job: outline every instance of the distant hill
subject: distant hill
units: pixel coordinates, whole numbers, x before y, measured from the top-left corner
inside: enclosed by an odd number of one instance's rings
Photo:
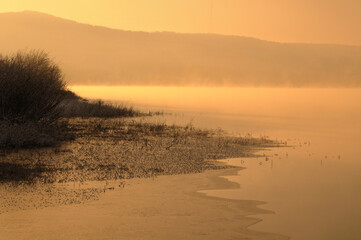
[[[93,84],[104,85],[203,85],[217,86],[222,85],[247,86],[282,86],[305,87],[325,86],[329,87],[346,86],[361,86],[361,46],[294,44],[284,44],[243,37],[206,34],[182,34],[163,32],[153,33],[125,31],[83,24],[41,13],[26,11],[18,13],[0,13],[0,53],[5,54],[21,49],[44,49],[58,62],[64,71],[68,82],[73,85]]]

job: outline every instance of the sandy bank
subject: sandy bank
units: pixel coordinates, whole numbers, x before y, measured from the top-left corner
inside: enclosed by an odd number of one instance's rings
[[[167,176],[160,176],[154,179],[129,179],[125,187],[116,188],[112,191],[108,191],[100,200],[81,205],[58,206],[58,207],[4,213],[0,215],[0,239],[8,240],[15,239],[288,239],[279,235],[264,233],[248,230],[247,226],[255,224],[258,220],[248,215],[267,212],[256,207],[260,202],[243,200],[239,201],[208,197],[198,192],[199,190],[225,188],[236,188],[238,185],[218,176],[235,175],[239,168],[219,170],[209,170],[200,174],[194,174]]]

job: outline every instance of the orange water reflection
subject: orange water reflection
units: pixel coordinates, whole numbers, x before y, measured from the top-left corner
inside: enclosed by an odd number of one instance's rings
[[[115,101],[122,101],[143,109],[155,109],[173,112],[172,116],[159,117],[161,121],[184,123],[191,121],[196,125],[202,127],[218,127],[243,134],[249,133],[266,135],[287,141],[297,148],[275,149],[268,161],[264,158],[254,159],[232,160],[232,164],[244,166],[249,168],[228,179],[240,183],[242,189],[230,190],[206,191],[209,195],[227,198],[267,201],[265,208],[275,211],[275,214],[260,216],[264,221],[254,226],[255,229],[288,235],[295,239],[358,239],[361,234],[361,192],[359,191],[361,166],[361,89],[324,89],[246,88],[138,87],[72,87],[74,91],[85,97],[109,99]]]

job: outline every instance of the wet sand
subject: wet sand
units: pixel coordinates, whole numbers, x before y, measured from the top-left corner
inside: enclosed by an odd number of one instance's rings
[[[234,175],[242,168],[232,168],[220,170],[209,170],[203,173],[167,176],[160,176],[154,179],[148,178],[127,180],[125,188],[119,187],[102,195],[99,201],[90,202],[80,205],[61,206],[4,213],[0,215],[0,240],[23,239],[288,239],[284,236],[250,230],[247,227],[261,221],[251,215],[258,214],[272,213],[258,207],[262,202],[243,200],[230,200],[212,197],[208,197],[196,191],[210,189],[239,188],[238,184],[230,182],[221,176]]]

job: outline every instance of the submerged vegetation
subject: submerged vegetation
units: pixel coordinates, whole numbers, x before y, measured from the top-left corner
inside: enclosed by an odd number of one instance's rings
[[[2,173],[2,181],[24,181],[28,180],[47,183],[54,183],[74,181],[108,180],[155,176],[161,174],[169,174],[192,173],[200,172],[206,169],[212,169],[220,167],[212,160],[229,157],[239,157],[249,155],[253,147],[275,146],[276,142],[270,140],[266,138],[240,137],[225,136],[222,131],[210,130],[203,130],[192,127],[190,124],[185,126],[167,125],[163,123],[154,123],[141,119],[126,119],[74,118],[68,121],[70,130],[76,137],[75,141],[57,147],[26,150],[3,150],[2,155],[6,157],[6,162],[16,167],[8,171],[4,167]],[[30,169],[31,179],[24,168]]]

